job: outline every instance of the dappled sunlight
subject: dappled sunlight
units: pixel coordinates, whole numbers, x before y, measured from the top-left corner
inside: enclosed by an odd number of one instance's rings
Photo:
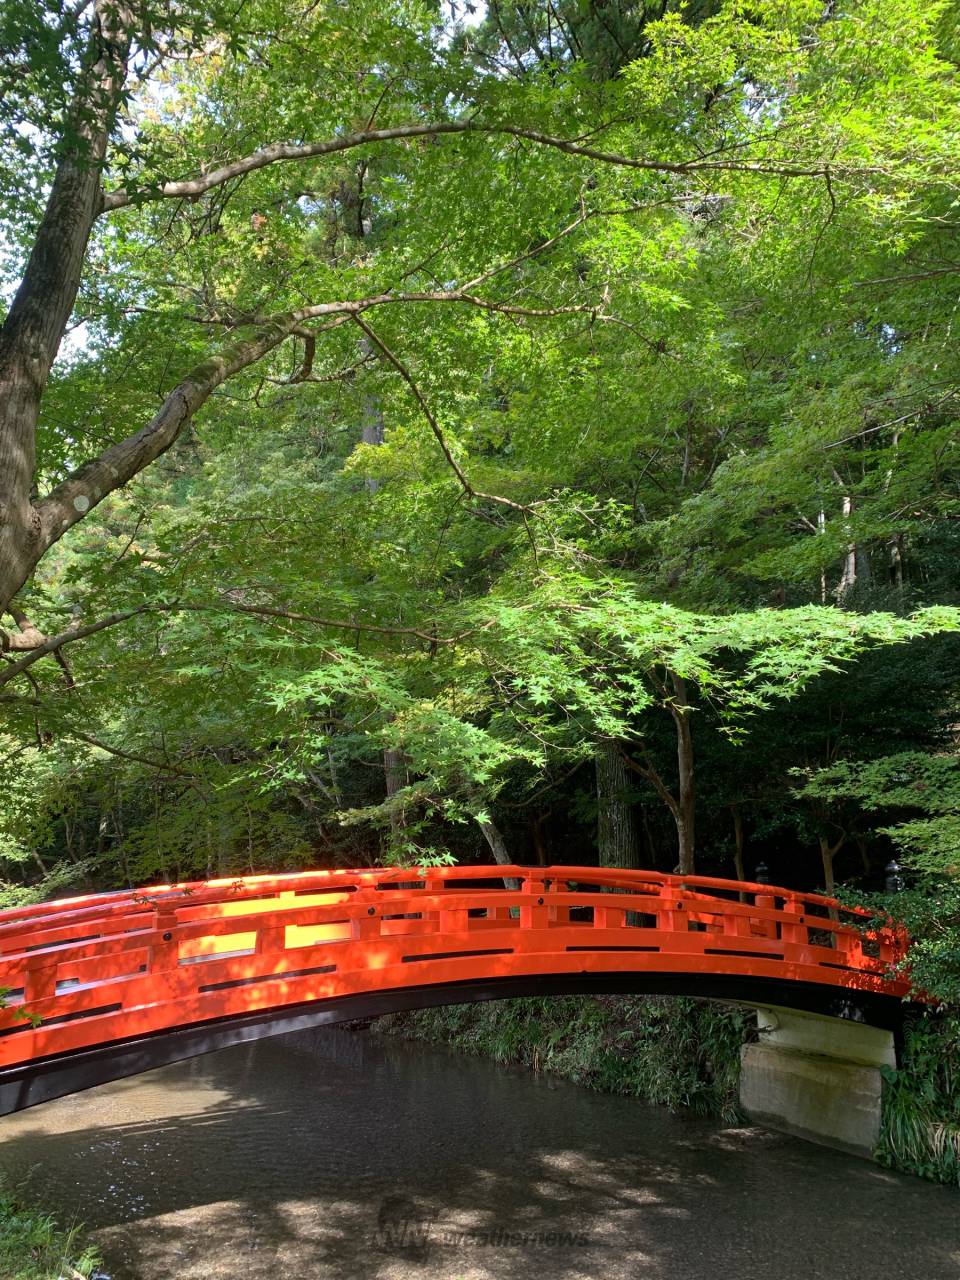
[[[776,1221],[780,1274],[807,1280],[809,1221],[831,1239],[831,1265],[849,1280],[870,1280],[875,1274],[848,1221],[899,1224],[887,1257],[905,1273],[945,1280],[960,1238],[955,1196],[827,1150],[755,1129],[676,1117],[628,1098],[600,1095],[480,1061],[358,1032],[316,1030],[193,1059],[0,1120],[3,1171],[14,1177],[32,1170],[35,1190],[89,1224],[115,1280],[171,1275],[206,1280],[330,1274],[349,1280],[444,1280],[467,1274],[486,1280],[528,1280],[532,1271],[563,1280],[642,1276],[670,1280],[710,1261],[711,1276],[739,1280],[769,1245],[770,1222]]]

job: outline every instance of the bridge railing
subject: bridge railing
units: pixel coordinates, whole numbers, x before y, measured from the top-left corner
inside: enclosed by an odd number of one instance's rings
[[[295,1003],[397,988],[523,975],[648,972],[770,977],[901,997],[908,985],[890,971],[904,956],[906,939],[895,929],[865,930],[866,914],[843,908],[833,899],[755,883],[581,867],[456,867],[452,868],[310,872],[226,879],[67,899],[0,913],[0,987],[8,991],[0,1015],[0,1067],[182,1025]]]

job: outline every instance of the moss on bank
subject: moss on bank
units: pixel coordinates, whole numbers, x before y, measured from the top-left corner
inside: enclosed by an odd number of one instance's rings
[[[589,1088],[641,1098],[647,1102],[729,1120],[736,1118],[740,1047],[749,1034],[753,1016],[746,1010],[681,998],[617,997],[526,998],[446,1007],[393,1015],[380,1020],[381,1030],[409,1038],[445,1043],[467,1052],[554,1073]]]
[[[0,1276],[5,1280],[73,1280],[92,1276],[99,1264],[99,1256],[92,1247],[83,1245],[79,1228],[64,1229],[49,1215],[33,1209],[4,1183],[0,1182]]]
[[[883,1069],[884,1083],[881,1137],[877,1155],[881,1162],[898,1170],[960,1187],[960,1013],[939,1017],[928,1015],[911,1019],[905,1027],[899,1070]]]

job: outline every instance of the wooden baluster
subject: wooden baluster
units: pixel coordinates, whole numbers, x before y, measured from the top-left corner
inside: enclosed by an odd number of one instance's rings
[[[593,910],[593,926],[597,929],[609,929],[622,927],[624,923],[625,913],[616,907],[595,906]]]
[[[799,947],[805,948],[808,943],[808,932],[806,926],[801,923],[803,916],[803,905],[801,900],[791,896],[785,900],[783,911],[786,918],[781,923],[780,930],[781,938],[784,943],[785,959],[791,958],[790,952]]]
[[[351,917],[351,935],[354,940],[372,940],[381,937],[381,925],[380,902],[372,901],[374,894],[366,894],[361,890],[353,896],[357,906],[362,908],[362,914]],[[382,894],[377,896],[382,899]]]
[[[725,936],[742,937],[751,937],[751,929],[749,917],[739,913],[728,912],[724,914],[722,922],[722,931]]]
[[[857,930],[849,926],[843,926],[833,935],[839,960],[844,964],[853,968],[862,968],[864,963],[863,938]]]
[[[776,922],[758,918],[754,935],[765,938],[776,938]],[[754,894],[754,906],[768,911],[775,908],[775,896],[767,894]]]
[[[521,891],[524,898],[520,911],[520,925],[522,930],[532,930],[547,929],[549,922],[549,910],[545,904],[546,887],[541,879],[527,878],[523,881]]]
[[[486,908],[486,918],[489,920],[494,920],[505,926],[510,924],[515,919],[511,915],[511,910],[509,907],[500,905],[493,905]]]
[[[280,920],[267,918],[267,920],[258,926],[255,953],[259,955],[268,955],[283,952],[286,948],[286,932],[287,926]]]
[[[658,931],[666,933],[687,933],[687,918],[683,908],[682,890],[678,884],[663,883],[660,889],[659,899],[656,911],[656,927]]]
[[[563,905],[552,905],[548,896],[548,917],[550,925],[568,925],[570,921],[570,907]],[[551,895],[568,892],[568,882],[561,881],[548,881],[548,893]]]
[[[423,932],[433,933],[445,931],[442,919],[444,912],[436,910],[420,911]],[[418,891],[428,896],[442,896],[445,890],[446,880],[442,876],[426,874],[424,878],[424,885],[422,890]]]
[[[176,936],[177,917],[175,908],[162,903],[157,909],[154,926],[159,936],[151,946],[150,972],[161,972],[179,968],[179,946]]]

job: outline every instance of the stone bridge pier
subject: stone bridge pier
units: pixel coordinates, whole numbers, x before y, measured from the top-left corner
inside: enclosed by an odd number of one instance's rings
[[[855,1021],[769,1006],[757,1011],[758,1041],[744,1045],[741,1051],[740,1103],[747,1116],[759,1124],[871,1159],[880,1134],[882,1066],[896,1067],[894,1032]]]

